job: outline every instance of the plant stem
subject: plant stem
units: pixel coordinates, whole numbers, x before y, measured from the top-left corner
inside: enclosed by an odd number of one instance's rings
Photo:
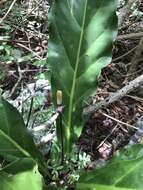
[[[60,113],[59,116],[60,129],[61,141],[61,163],[63,166],[64,162],[64,145],[63,134],[63,130],[62,117],[62,113]]]
[[[61,146],[61,163],[63,166],[64,162],[64,134],[63,125],[63,121],[61,120],[63,120],[62,116],[63,110],[63,106],[62,105],[58,105],[57,111],[59,115],[56,121],[57,135],[58,140],[59,138],[59,142]]]
[[[26,125],[27,128],[30,120],[30,119],[32,111],[33,106],[33,102],[34,98],[32,97],[30,105],[30,107],[27,120]]]

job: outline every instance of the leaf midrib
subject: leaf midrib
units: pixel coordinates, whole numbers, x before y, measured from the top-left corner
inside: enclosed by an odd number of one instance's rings
[[[117,179],[114,183],[107,185],[109,184],[103,184],[104,187],[104,185],[108,187],[108,186],[116,188],[120,188],[123,189],[124,187],[117,186],[118,183],[120,182],[133,171],[138,167],[140,166],[141,163],[142,165],[142,158],[138,158],[140,159],[136,159],[138,160],[136,164],[129,170],[123,175]],[[84,184],[88,186],[88,185],[91,186],[99,185],[100,186],[101,185],[102,187],[102,184],[94,183],[96,184],[92,183],[87,183],[89,182],[85,183],[79,183],[79,185],[84,185]],[[131,190],[136,190],[133,188],[125,188]],[[96,179],[96,176],[95,177]]]
[[[12,144],[15,146],[13,147],[15,147],[22,153],[24,154],[22,155],[26,155],[24,156],[32,158],[32,156],[26,151],[15,141],[6,134],[0,129],[0,134]]]
[[[4,116],[3,114],[4,118],[6,124],[8,136],[1,128],[0,131],[1,135],[14,145],[19,151],[23,153],[23,155],[25,155],[27,157],[31,157],[32,159],[32,156],[26,151],[15,141],[10,137],[9,124],[9,120],[5,117],[7,114],[7,112],[5,107],[5,105],[3,110],[4,112]]]
[[[142,163],[138,160],[136,164],[129,170],[123,175],[115,181],[113,185],[115,186],[120,182],[128,175],[138,167],[140,167],[138,166]]]
[[[93,190],[95,188],[109,188],[107,189],[111,188],[109,189],[113,190],[114,187],[114,190],[143,190],[139,188],[138,189],[132,188],[120,187],[116,187],[112,185],[104,185],[96,183],[78,183],[77,186],[77,190],[82,189],[84,188],[82,187],[87,188]]]
[[[67,1],[67,5],[71,14],[72,17],[78,26],[81,27],[73,13],[72,7],[70,5],[68,0],[65,1]]]
[[[33,162],[38,164],[39,166],[43,171],[45,173],[49,176],[51,176],[49,174],[42,165],[42,164],[38,162],[40,161],[36,161],[31,154],[30,154],[25,150],[15,141],[6,134],[0,129],[0,134],[11,143],[25,156],[31,159],[32,161],[33,159]]]
[[[87,4],[88,0],[86,0],[84,9],[83,20],[81,30],[80,36],[78,49],[77,54],[76,62],[75,67],[73,78],[71,90],[71,94],[69,104],[68,118],[67,131],[66,137],[69,141],[71,135],[70,133],[71,127],[72,115],[73,107],[73,103],[74,95],[76,84],[76,79],[78,68],[78,66],[80,58],[81,44],[82,46],[83,33],[85,32],[83,32],[85,24],[86,13],[87,9]]]
[[[0,130],[0,134],[7,140],[17,149],[20,151],[18,152],[20,152],[25,156],[29,158],[35,162],[37,163],[37,161],[33,158],[31,154],[28,153],[30,152],[28,152],[14,140],[10,137],[9,124],[9,120],[5,117],[7,114],[7,112],[5,107],[5,105],[3,110],[4,112],[4,117],[7,129],[7,133],[9,134],[6,134],[1,128]],[[39,165],[41,165],[40,162]],[[24,147],[24,144],[23,145]]]

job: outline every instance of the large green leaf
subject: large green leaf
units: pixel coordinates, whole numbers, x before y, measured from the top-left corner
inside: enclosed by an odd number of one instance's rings
[[[17,159],[11,162],[5,166],[4,165],[1,169],[1,171],[3,171],[10,174],[15,174],[19,173],[23,171],[27,171],[31,170],[34,166],[35,164],[32,159],[26,158],[21,158]]]
[[[25,126],[24,122],[21,116],[17,110],[10,104],[2,98],[0,98],[0,155],[1,155],[9,162],[14,163],[13,168],[15,164],[18,161],[17,168],[19,164],[22,166],[22,162],[25,165],[31,165],[31,161],[38,163],[41,168],[43,168],[44,164],[43,160],[33,141],[32,137]],[[20,168],[23,170],[27,168],[24,166]]]
[[[16,175],[9,175],[6,173],[0,173],[0,189],[3,190],[29,190],[27,189],[36,190],[42,190],[43,186],[43,181],[42,177],[38,171],[37,166],[35,166],[34,169],[24,172],[20,173]]]
[[[84,172],[81,176],[77,185],[77,190],[95,190],[93,189],[100,190],[142,190],[143,188],[143,145],[135,145],[128,150],[124,151],[120,154],[116,156],[113,160],[105,166],[99,169],[97,169],[91,172]]]
[[[64,120],[65,139],[64,139],[67,151],[70,151],[70,145],[72,137],[73,131],[73,125],[76,130],[78,126],[79,135],[82,128],[82,109],[85,102],[87,98],[95,92],[99,75],[100,75],[101,69],[111,62],[112,44],[117,32],[116,2],[116,0],[55,0],[52,7],[49,15],[50,27],[49,52],[48,56],[48,60],[51,66],[52,70],[52,82],[53,96],[55,101],[56,95],[56,90],[63,90],[63,104],[65,105]]]

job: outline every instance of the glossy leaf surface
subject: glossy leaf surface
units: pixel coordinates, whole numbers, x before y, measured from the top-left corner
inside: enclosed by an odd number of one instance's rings
[[[77,131],[79,135],[82,128],[83,119],[82,118],[82,111],[84,104],[89,96],[95,93],[97,86],[98,78],[101,72],[101,69],[111,62],[112,44],[117,32],[117,19],[115,11],[116,11],[116,0],[55,0],[51,9],[49,16],[49,20],[51,24],[50,29],[49,52],[48,56],[48,60],[51,66],[52,72],[52,85],[54,101],[56,98],[56,90],[63,90],[63,104],[65,105],[64,120],[65,139],[66,149],[70,151],[70,146],[73,133],[73,128],[74,126],[76,133]]]
[[[2,155],[3,156],[5,160],[14,164],[17,160],[22,166],[22,163],[28,164],[30,162],[25,158],[29,159],[35,163],[35,162],[42,166],[43,165],[43,161],[41,155],[37,149],[33,141],[32,137],[25,126],[24,122],[21,116],[17,110],[9,103],[2,98],[0,98],[0,155]]]
[[[136,145],[116,156],[113,160],[105,166],[101,168],[91,172],[84,172],[82,176],[81,176],[78,184],[76,190],[84,190],[82,189],[91,190],[95,190],[93,189],[100,190],[139,190],[143,189],[143,145]]]
[[[33,162],[34,161],[28,158],[20,158],[18,159],[17,159],[11,162],[5,166],[4,165],[1,169],[1,171],[3,171],[7,173],[12,174],[14,175],[23,171],[28,171],[32,169],[34,167],[35,163]]]
[[[14,175],[9,175],[6,173],[0,173],[0,189],[3,190],[29,190],[27,189],[36,190],[42,190],[43,186],[43,181],[42,177],[38,171],[36,166],[34,169],[24,172]]]

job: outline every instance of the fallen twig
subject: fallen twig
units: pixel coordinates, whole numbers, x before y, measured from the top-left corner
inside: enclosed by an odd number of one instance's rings
[[[138,87],[143,84],[143,74],[141,75],[132,81],[130,82],[125,86],[116,92],[111,94],[111,95],[104,100],[100,102],[95,104],[96,105],[92,105],[84,109],[84,110],[83,114],[85,115],[89,115],[100,109],[104,107],[106,107],[111,104],[117,101],[123,97],[127,94],[129,93]]]
[[[125,79],[124,81],[125,85],[127,81],[132,80],[133,80],[133,77],[132,72],[133,74],[136,70],[137,66],[139,62],[140,57],[142,56],[143,48],[143,37],[141,38],[136,50],[134,55],[131,61],[131,65],[129,69],[128,74],[130,76],[128,79],[128,75]]]
[[[51,71],[48,69],[44,68],[40,68],[38,69],[30,69],[20,70],[20,73],[35,72],[40,72]],[[8,71],[9,75],[12,75],[18,71],[15,70],[12,70]]]
[[[25,49],[30,52],[34,55],[40,60],[42,60],[42,57],[41,57],[31,49],[22,44],[18,43],[17,44],[17,45]]]
[[[129,34],[119,35],[117,38],[118,41],[121,40],[136,39],[141,39],[139,38],[143,37],[143,32],[139,32],[137,33],[133,33]]]
[[[32,131],[35,132],[42,130],[44,130],[52,125],[53,125],[53,123],[57,120],[58,116],[59,118],[60,112],[61,114],[64,108],[64,106],[59,106],[57,109],[55,114],[46,122],[45,123],[34,128],[33,129]]]
[[[143,98],[141,98],[137,96],[126,95],[126,97],[128,97],[140,102],[143,103]]]
[[[134,129],[138,129],[138,128],[132,125],[119,120],[105,113],[101,112],[100,111],[101,114],[109,118],[114,121],[116,121],[116,122],[126,126]]]
[[[56,113],[46,122],[45,123],[35,127],[31,130],[34,132],[36,132],[47,129],[49,127],[55,122],[59,115],[58,111],[57,113]]]
[[[40,141],[37,143],[36,144],[37,146],[41,146],[48,143],[49,142],[56,137],[56,132],[52,132],[54,133],[50,133],[42,137]]]
[[[10,6],[8,10],[4,16],[2,16],[4,17],[0,19],[0,24],[3,22],[8,15],[11,10],[16,2],[18,0],[13,0],[13,1]]]
[[[118,125],[116,125],[105,138],[98,146],[97,149],[99,149],[107,140],[114,132],[118,127]]]
[[[32,42],[21,40],[17,40],[11,39],[13,40],[4,39],[0,39],[0,42],[4,42],[13,43],[20,43],[33,44],[37,45],[37,43],[36,42]]]
[[[13,88],[12,89],[10,94],[9,97],[12,97],[14,94],[16,89],[19,85],[22,79],[22,77],[23,77],[21,72],[19,71],[21,70],[20,67],[19,63],[17,63],[19,76],[17,81]]]
[[[127,16],[130,11],[131,8],[134,2],[135,4],[136,0],[128,0],[127,4],[120,10],[119,20],[118,18],[119,22],[118,20],[118,23],[119,26],[123,26],[122,25],[125,20]]]
[[[133,48],[124,54],[118,57],[113,59],[113,62],[115,62],[123,58],[131,53],[135,50],[136,50],[137,46]]]

